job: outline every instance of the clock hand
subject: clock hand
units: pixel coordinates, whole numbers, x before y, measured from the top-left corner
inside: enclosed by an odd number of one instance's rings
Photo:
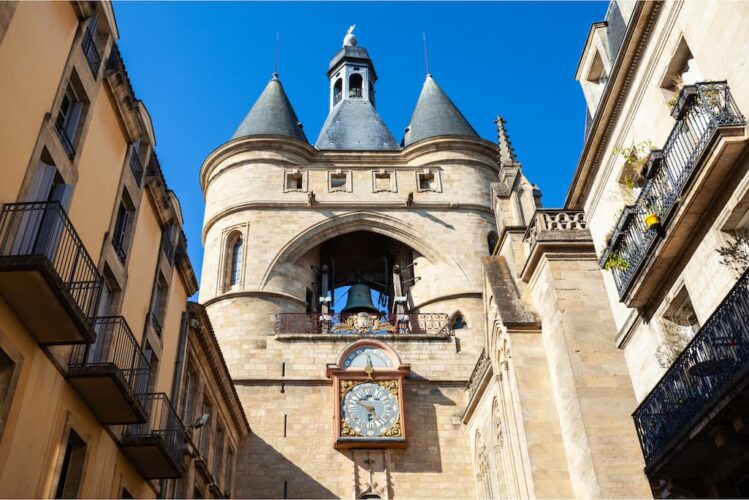
[[[374,413],[375,413],[375,409],[374,406],[362,403],[363,402],[357,401],[355,402],[369,411],[369,412]]]

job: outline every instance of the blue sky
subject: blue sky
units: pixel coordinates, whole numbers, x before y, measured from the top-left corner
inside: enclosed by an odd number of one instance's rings
[[[152,115],[157,141],[157,152],[168,183],[181,199],[191,259],[198,273],[202,264],[201,228],[203,219],[203,199],[198,180],[199,169],[207,154],[228,140],[273,73],[276,32],[280,33],[279,75],[310,141],[314,141],[328,112],[327,67],[330,57],[339,49],[347,27],[355,22],[359,45],[367,48],[378,72],[377,103],[379,112],[397,140],[401,139],[425,77],[422,32],[426,32],[431,73],[482,137],[494,141],[496,136],[492,121],[498,113],[505,117],[514,148],[527,176],[542,189],[545,207],[561,206],[582,146],[585,104],[574,74],[590,23],[604,19],[607,2],[396,3],[360,3],[115,2],[115,9],[120,35],[119,44],[137,97],[144,101]]]

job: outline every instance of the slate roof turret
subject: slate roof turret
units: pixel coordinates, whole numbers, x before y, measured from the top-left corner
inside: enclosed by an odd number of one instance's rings
[[[278,135],[292,137],[301,141],[308,142],[300,123],[276,73],[274,73],[272,78],[267,85],[231,138],[261,135]]]

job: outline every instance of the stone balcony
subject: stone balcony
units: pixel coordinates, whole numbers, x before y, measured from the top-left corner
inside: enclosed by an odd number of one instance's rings
[[[275,334],[284,338],[300,337],[305,338],[326,338],[367,337],[386,338],[390,337],[409,338],[424,338],[447,339],[451,334],[448,315],[440,313],[412,313],[408,314],[384,313],[377,314],[365,313],[354,314],[292,313],[281,313],[276,316]]]

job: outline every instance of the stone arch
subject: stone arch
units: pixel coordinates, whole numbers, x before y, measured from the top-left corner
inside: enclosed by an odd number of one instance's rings
[[[431,263],[445,263],[461,271],[464,282],[468,283],[468,275],[456,259],[436,249],[427,236],[414,227],[396,218],[381,213],[367,212],[362,211],[349,213],[332,217],[314,224],[298,234],[281,249],[268,266],[260,284],[261,288],[266,286],[274,270],[281,264],[298,260],[310,250],[330,239],[341,235],[357,231],[367,231],[380,234],[394,239],[414,249]]]
[[[448,323],[452,330],[466,328],[470,327],[464,314],[459,310],[455,310],[449,317]]]

